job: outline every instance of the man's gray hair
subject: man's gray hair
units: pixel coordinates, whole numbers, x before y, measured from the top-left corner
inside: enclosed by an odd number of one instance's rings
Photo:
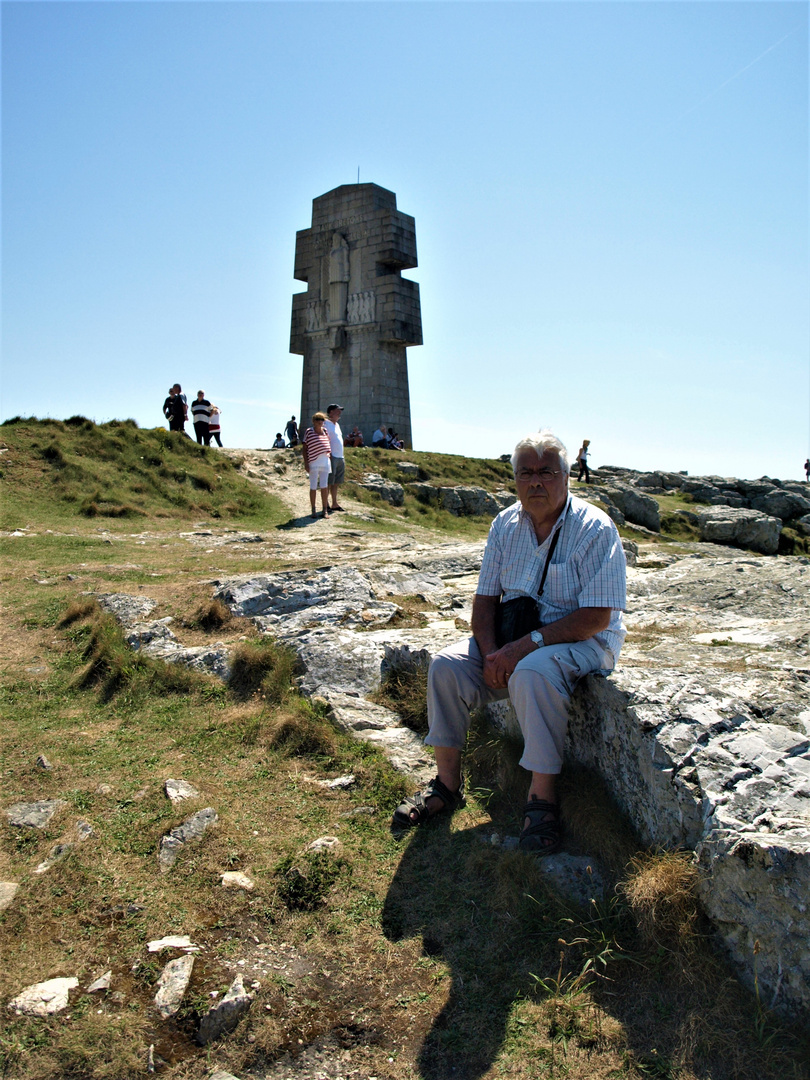
[[[513,474],[516,474],[516,466],[518,454],[525,449],[533,449],[540,458],[546,451],[551,451],[557,454],[566,475],[570,474],[570,465],[567,450],[563,442],[549,430],[545,429],[540,432],[527,435],[518,442],[511,458]]]

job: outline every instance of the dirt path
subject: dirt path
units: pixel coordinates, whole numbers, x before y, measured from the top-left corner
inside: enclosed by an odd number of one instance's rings
[[[286,548],[299,548],[294,558],[328,557],[332,561],[343,559],[357,562],[358,553],[370,554],[387,550],[405,548],[412,550],[437,543],[437,536],[432,531],[409,522],[407,532],[394,535],[371,530],[366,527],[380,516],[370,512],[370,508],[354,499],[341,486],[339,498],[344,512],[333,512],[326,520],[319,514],[312,518],[308,481],[300,454],[293,450],[274,451],[270,450],[225,448],[219,451],[237,462],[242,462],[241,470],[244,476],[263,490],[281,500],[289,509],[292,516],[289,526],[276,530],[276,542]],[[318,493],[317,505],[320,512],[321,501]],[[380,502],[380,510],[387,506]]]

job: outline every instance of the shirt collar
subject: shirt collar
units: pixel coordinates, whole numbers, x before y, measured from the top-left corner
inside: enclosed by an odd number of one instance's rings
[[[551,537],[561,528],[571,505],[572,497],[570,490],[563,508],[558,517],[549,535],[540,546],[546,544]],[[519,513],[522,519],[533,529],[531,518],[518,499]]]

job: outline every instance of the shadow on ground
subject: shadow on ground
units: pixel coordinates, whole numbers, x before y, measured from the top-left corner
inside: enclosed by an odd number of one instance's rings
[[[417,1059],[420,1076],[427,1080],[474,1080],[490,1068],[502,1048],[513,1003],[535,985],[530,973],[545,977],[554,963],[559,912],[552,902],[547,908],[525,894],[532,872],[531,860],[517,853],[495,857],[489,840],[492,824],[452,833],[450,817],[441,815],[402,839],[407,846],[386,898],[381,922],[385,936],[394,942],[421,934],[424,956],[441,957],[451,970],[452,984],[448,1000],[427,1034]],[[522,868],[526,873],[527,881],[520,881]]]

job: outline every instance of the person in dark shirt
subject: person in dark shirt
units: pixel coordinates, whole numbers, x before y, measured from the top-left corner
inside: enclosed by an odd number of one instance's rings
[[[294,447],[298,445],[299,441],[299,434],[295,416],[293,415],[285,428],[285,432],[290,447]]]

